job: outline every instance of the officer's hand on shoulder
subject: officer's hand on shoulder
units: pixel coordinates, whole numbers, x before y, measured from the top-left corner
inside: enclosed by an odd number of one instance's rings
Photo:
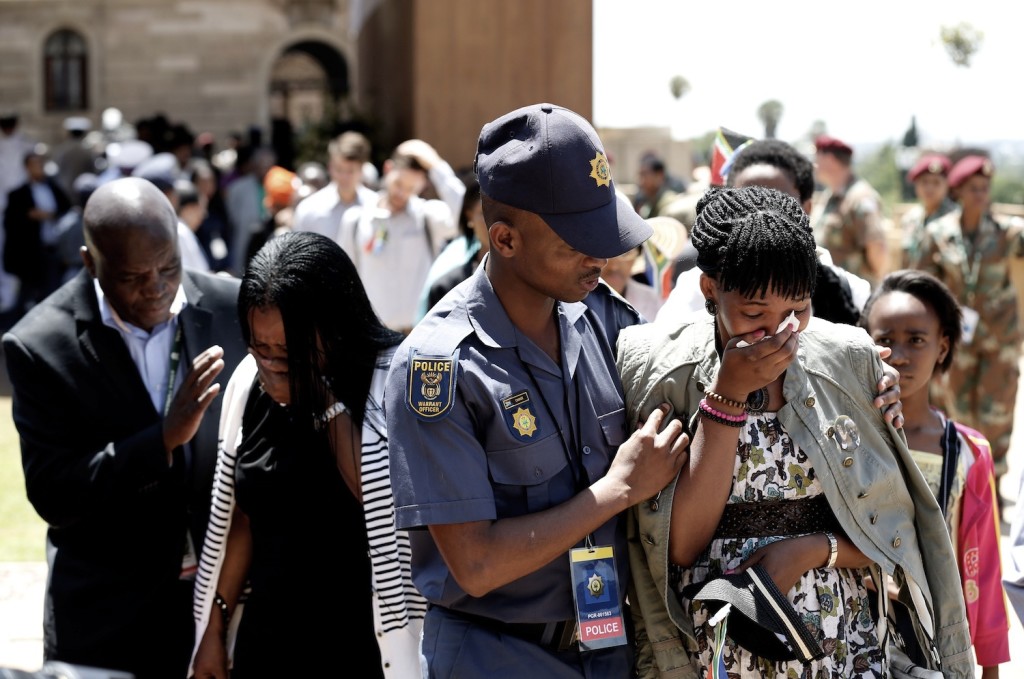
[[[669,404],[662,404],[620,447],[608,473],[609,477],[619,480],[625,484],[631,504],[639,503],[655,495],[676,477],[680,468],[688,459],[689,436],[685,433],[683,423],[678,419],[673,419],[664,425],[665,419],[671,411]]]

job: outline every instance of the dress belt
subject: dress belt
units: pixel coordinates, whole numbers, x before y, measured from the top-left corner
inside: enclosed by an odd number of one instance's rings
[[[805,499],[732,503],[726,505],[713,538],[741,538],[787,536],[824,532],[841,532],[841,527],[826,498],[822,493]]]

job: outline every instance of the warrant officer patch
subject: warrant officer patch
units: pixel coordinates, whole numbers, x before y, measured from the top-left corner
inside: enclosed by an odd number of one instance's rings
[[[411,349],[409,363],[407,405],[421,420],[432,421],[441,419],[450,413],[454,399],[458,351],[452,355],[440,357],[420,355]]]
[[[502,406],[505,411],[505,419],[511,430],[520,440],[531,439],[538,429],[536,418],[531,410],[529,392],[524,390],[501,400]]]

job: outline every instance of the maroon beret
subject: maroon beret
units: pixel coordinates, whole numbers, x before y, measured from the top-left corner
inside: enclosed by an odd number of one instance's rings
[[[994,172],[994,168],[990,159],[984,156],[976,155],[969,155],[959,160],[952,168],[949,173],[949,184],[951,188],[956,188],[963,184],[968,178],[977,174],[987,177],[991,177]]]
[[[827,135],[820,135],[815,140],[815,147],[817,152],[827,152],[840,153],[848,155],[852,155],[853,149],[846,143],[834,137]]]
[[[951,162],[948,157],[940,154],[926,154],[920,158],[914,166],[909,171],[907,177],[909,181],[913,182],[924,173],[947,176],[950,170]]]

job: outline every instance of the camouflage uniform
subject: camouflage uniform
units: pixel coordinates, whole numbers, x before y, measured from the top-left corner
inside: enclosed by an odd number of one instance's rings
[[[1011,258],[1024,256],[1024,232],[1017,226],[1009,227],[989,214],[984,215],[973,238],[963,236],[960,224],[961,214],[958,210],[930,223],[925,228],[917,256],[910,266],[932,273],[946,284],[962,306],[973,309],[980,314],[971,344],[961,343],[950,369],[942,380],[940,392],[952,419],[979,430],[989,439],[998,475],[1004,473],[1012,428],[1018,381],[1018,363],[1021,338],[1018,323],[1017,294],[1010,277]]]
[[[958,209],[958,205],[947,196],[932,215],[926,215],[924,208],[921,204],[916,204],[905,213],[901,220],[901,233],[903,237],[903,251],[901,261],[903,268],[912,268],[910,263],[919,260],[920,245],[923,237],[926,225]]]
[[[852,177],[844,191],[836,193],[826,189],[816,200],[812,209],[811,222],[817,243],[831,252],[834,264],[869,281],[874,288],[879,278],[870,270],[866,257],[867,244],[877,241],[885,242],[886,237],[881,212],[881,203],[879,195],[865,180]]]

